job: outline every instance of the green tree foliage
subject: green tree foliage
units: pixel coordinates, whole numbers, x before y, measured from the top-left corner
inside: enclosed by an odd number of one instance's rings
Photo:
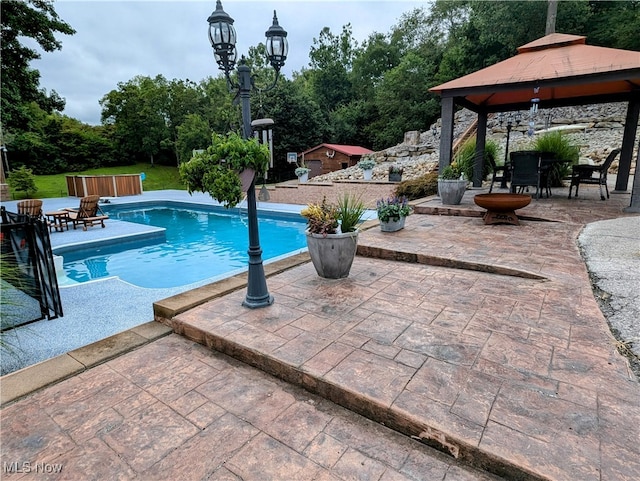
[[[587,33],[590,44],[636,51],[640,50],[640,0],[626,0],[624,1],[593,1],[588,3],[591,9]]]
[[[28,121],[25,130],[19,130],[11,136],[8,146],[12,166],[24,166],[32,169],[35,174],[41,175],[83,170],[92,167],[114,165],[120,161],[117,157],[107,129],[100,126],[90,126],[82,123],[75,119],[56,113],[48,113],[43,110],[34,102],[24,105],[24,110],[28,115]]]
[[[427,80],[433,77],[436,66],[431,64],[429,60],[411,52],[404,56],[400,64],[386,73],[380,87],[376,92],[375,101],[379,118],[366,129],[369,137],[374,139],[374,149],[382,149],[401,142],[405,131],[414,130],[424,130],[432,119],[437,118],[440,109],[439,103],[428,91],[430,84]]]
[[[285,161],[287,152],[301,152],[323,142],[359,145],[378,150],[400,143],[406,130],[426,130],[440,116],[440,98],[430,93],[428,88],[514,56],[518,47],[545,35],[547,1],[438,0],[402,14],[398,23],[386,33],[374,32],[358,46],[347,23],[337,35],[326,27],[321,29],[309,52],[309,65],[288,79],[281,76],[275,88],[269,89],[276,76],[266,59],[264,43],[250,48],[246,58],[257,90],[252,93],[252,118],[274,119],[274,166],[269,172],[269,181],[293,178],[293,167]],[[49,0],[29,0],[2,3],[2,117],[4,129],[12,166],[25,165],[37,174],[142,161],[175,165],[190,159],[192,151],[209,142],[212,132],[223,134],[241,129],[241,108],[229,87],[238,81],[234,72],[229,81],[221,74],[198,81],[176,79],[169,81],[162,76],[134,78],[120,84],[101,99],[103,126],[91,127],[56,113],[65,103],[55,94],[39,90],[39,73],[28,66],[38,53],[24,47],[19,40],[25,37],[36,39],[46,53],[61,48],[54,33],[72,34],[74,30],[58,18]],[[558,3],[556,31],[587,36],[589,44],[640,51],[640,0],[602,2],[581,0],[564,0]]]
[[[16,192],[21,192],[25,193],[27,197],[31,197],[35,194],[37,190],[35,181],[35,177],[32,171],[23,166],[19,168],[12,170],[9,175],[7,181],[12,190]]]
[[[334,35],[327,26],[321,31],[318,39],[314,38],[312,46],[309,53],[311,70],[309,78],[314,97],[323,111],[329,112],[339,106],[349,102],[352,95],[352,85],[349,77],[358,43],[353,39],[351,26],[347,23],[344,27],[340,35]]]
[[[118,89],[110,92],[99,101],[103,109],[101,118],[104,123],[114,125],[114,139],[119,150],[132,161],[146,157],[153,166],[156,157],[161,151],[163,145],[170,145],[171,139],[168,116],[168,85],[166,80],[161,74],[152,79],[144,76],[138,76],[127,82],[118,84]]]
[[[274,119],[273,133],[274,139],[273,154],[274,166],[269,172],[269,180],[286,180],[294,177],[293,167],[286,160],[287,152],[301,152],[322,142],[326,138],[327,122],[318,105],[302,83],[281,79],[273,90],[263,95],[261,105],[258,111],[260,116],[267,116]]]
[[[39,86],[40,72],[30,67],[31,61],[40,58],[39,52],[22,44],[25,38],[32,38],[46,53],[61,49],[61,42],[54,37],[56,33],[71,35],[76,32],[70,26],[59,18],[54,9],[52,0],[27,0],[2,2],[2,21],[0,33],[1,84],[2,88],[0,117],[5,128],[11,130],[24,128],[28,120],[28,104],[35,101],[45,112],[60,111],[64,108],[64,102],[54,90],[49,94]]]
[[[179,162],[182,163],[191,159],[193,150],[202,150],[210,143],[211,135],[211,130],[206,120],[202,118],[199,114],[188,114],[181,125],[177,126],[177,137],[176,146],[178,153]]]

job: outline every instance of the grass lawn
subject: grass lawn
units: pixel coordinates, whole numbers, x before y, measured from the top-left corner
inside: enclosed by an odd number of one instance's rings
[[[145,173],[145,180],[143,180],[143,190],[148,191],[172,189],[183,190],[187,189],[180,181],[177,167],[157,165],[153,167],[146,163],[124,166],[104,168],[92,169],[80,172],[72,172],[63,174],[51,175],[38,175],[35,179],[36,185],[38,189],[34,197],[39,198],[44,198],[67,197],[67,190],[66,175],[103,175],[132,174]],[[14,198],[22,198],[24,193],[18,192]]]

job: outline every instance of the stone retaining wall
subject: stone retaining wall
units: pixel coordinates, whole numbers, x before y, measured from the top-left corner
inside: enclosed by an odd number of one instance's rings
[[[339,181],[328,183],[307,183],[299,184],[296,180],[275,185],[267,188],[269,196],[268,202],[305,205],[312,203],[321,203],[324,197],[328,202],[335,203],[340,196],[346,193],[358,195],[369,209],[375,208],[377,199],[393,196],[397,183],[385,181]],[[262,202],[259,188],[257,188],[256,197]]]

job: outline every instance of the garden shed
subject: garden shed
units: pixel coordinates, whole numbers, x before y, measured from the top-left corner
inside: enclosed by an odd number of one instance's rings
[[[345,145],[322,143],[298,155],[298,163],[303,163],[311,170],[309,176],[312,177],[347,168],[356,165],[364,155],[373,154],[372,150],[359,146]]]

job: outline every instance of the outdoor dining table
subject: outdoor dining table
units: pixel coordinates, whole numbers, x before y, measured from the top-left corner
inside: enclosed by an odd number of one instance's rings
[[[68,224],[70,220],[69,213],[66,211],[53,211],[51,212],[46,212],[45,215],[48,220],[48,225],[51,231],[55,230],[60,232],[64,231],[65,227],[69,230]]]
[[[557,158],[552,155],[545,155],[544,152],[541,156],[539,168],[540,187],[545,189],[547,193],[547,198],[551,196],[552,194],[551,188],[552,174],[555,169],[559,168],[563,165],[571,162],[571,161]]]
[[[540,198],[545,190],[548,198],[552,195],[551,190],[552,171],[560,166],[569,162],[568,160],[557,158],[551,153],[532,151],[516,151],[511,154],[519,155],[520,154],[532,154],[538,157],[537,178],[537,184],[539,192],[536,193],[536,198]],[[509,171],[509,174],[504,176],[512,180],[513,174],[513,157],[508,167]]]

